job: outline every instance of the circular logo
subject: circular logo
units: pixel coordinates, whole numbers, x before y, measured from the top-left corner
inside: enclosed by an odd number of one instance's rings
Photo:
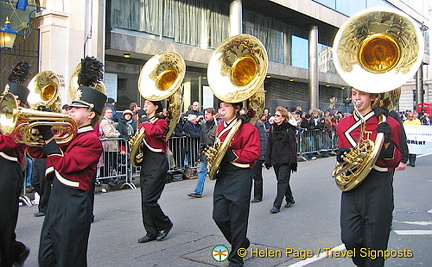
[[[220,244],[215,246],[214,246],[212,250],[212,256],[214,260],[218,262],[222,262],[228,259],[229,253],[228,248],[225,246]]]

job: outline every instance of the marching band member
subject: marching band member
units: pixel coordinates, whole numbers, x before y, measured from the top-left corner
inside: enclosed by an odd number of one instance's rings
[[[380,114],[388,115],[383,108],[372,108],[372,103],[376,96],[374,94],[368,93],[352,88],[352,100],[355,106],[354,113],[340,121],[337,128],[339,149],[337,155],[338,162],[344,162],[344,154],[352,148],[356,146],[362,133],[363,139],[368,138],[374,142],[378,133],[384,133],[384,143],[377,161],[365,179],[355,188],[349,191],[342,192],[341,201],[341,238],[347,250],[356,251],[352,260],[357,266],[384,266],[384,257],[373,258],[361,256],[361,250],[386,250],[389,237],[394,205],[392,180],[393,180],[393,169],[397,167],[401,158],[399,147],[399,138],[401,134],[400,124],[391,117],[387,117],[385,122],[379,123],[378,118]]]
[[[218,138],[223,143],[233,124],[240,119],[243,123],[235,134],[229,147],[220,165],[220,169],[216,176],[216,183],[214,188],[213,203],[213,219],[227,240],[231,245],[231,251],[228,259],[231,266],[244,266],[243,258],[237,254],[238,249],[243,248],[248,248],[250,244],[247,234],[249,212],[253,173],[252,168],[260,156],[260,140],[257,128],[251,123],[246,115],[239,116],[239,112],[242,107],[242,103],[233,103],[222,102],[220,112],[224,122],[218,126]]]
[[[22,266],[30,253],[30,249],[20,242],[16,240],[15,230],[18,218],[19,198],[23,185],[23,173],[21,167],[24,158],[25,145],[14,142],[14,132],[10,135],[6,136],[0,133],[0,169],[2,170],[0,178],[0,266]],[[18,62],[15,66],[8,78],[9,82],[6,86],[5,93],[12,93],[16,98],[17,102],[20,107],[27,107],[27,98],[29,91],[26,87],[22,85],[29,77],[29,71],[30,65],[26,62]]]
[[[42,150],[47,158],[47,177],[53,176],[53,184],[48,207],[41,232],[38,261],[40,266],[87,266],[87,251],[92,215],[92,206],[89,194],[92,179],[96,172],[96,167],[103,149],[100,141],[93,128],[99,120],[104,108],[107,97],[101,92],[89,87],[102,79],[102,64],[93,58],[87,57],[81,61],[81,72],[78,79],[80,86],[77,91],[77,95],[70,106],[70,114],[77,121],[78,133],[69,144],[61,148],[53,138],[53,134],[50,126],[41,126],[37,127],[45,142]],[[37,154],[39,148],[29,146],[29,150],[33,156]]]
[[[140,175],[140,183],[142,207],[142,212],[143,224],[146,231],[146,235],[138,240],[139,243],[146,243],[155,240],[161,241],[166,237],[172,228],[173,224],[168,216],[164,214],[158,202],[166,183],[166,174],[169,167],[166,155],[167,147],[167,142],[166,137],[168,130],[168,124],[163,115],[161,115],[163,108],[161,101],[152,101],[146,100],[144,104],[144,109],[146,113],[148,120],[139,125],[139,129],[144,128],[146,134],[142,144],[143,154],[143,158]]]

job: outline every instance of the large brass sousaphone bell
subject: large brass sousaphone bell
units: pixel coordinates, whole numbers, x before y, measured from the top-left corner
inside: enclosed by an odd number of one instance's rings
[[[75,68],[73,71],[69,81],[69,93],[72,100],[74,100],[76,97],[77,89],[78,89],[80,85],[78,82],[79,75],[81,71],[81,63],[79,63]],[[91,87],[105,94],[106,94],[106,88],[103,82],[101,81],[98,82],[92,86],[89,87]]]
[[[77,126],[76,122],[72,117],[58,113],[34,110],[41,106],[54,109],[58,106],[58,94],[59,80],[56,74],[50,71],[43,71],[32,78],[28,86],[30,91],[28,98],[28,102],[32,109],[23,108],[19,107],[15,98],[12,94],[6,93],[0,101],[0,132],[5,135],[9,135],[14,132],[14,138],[16,142],[25,144],[31,146],[42,146],[45,141],[36,135],[37,126],[49,125],[54,133],[54,139],[60,144],[67,144],[73,139],[77,131]]]
[[[363,11],[353,16],[345,22],[336,35],[333,48],[334,62],[336,68],[341,77],[349,84],[357,89],[374,94],[376,98],[373,107],[385,107],[390,109],[397,105],[401,91],[399,87],[417,71],[422,60],[424,48],[423,36],[413,20],[396,10],[392,9],[378,9],[374,8]],[[332,175],[338,187],[343,191],[352,190],[362,182],[370,172],[377,160],[384,142],[384,133],[378,133],[375,140],[362,139],[365,130],[362,130],[357,145],[344,155],[344,162],[337,163]],[[380,124],[387,119],[382,114],[379,119]]]
[[[168,139],[174,130],[180,116],[182,100],[182,89],[181,85],[185,75],[186,70],[186,66],[182,57],[176,53],[172,52],[163,52],[155,55],[146,62],[141,71],[138,82],[138,90],[143,98],[152,101],[160,101],[166,99],[167,103],[167,119],[169,126],[169,130],[166,137]],[[145,136],[144,128],[141,128],[129,142],[131,149],[130,157],[132,165],[139,166],[143,159],[143,155],[141,147]]]
[[[380,93],[396,89],[408,80],[418,69],[422,60],[424,48],[424,42],[419,27],[416,26],[415,22],[404,14],[394,9],[373,8],[357,13],[347,20],[339,30],[336,35],[333,47],[334,63],[337,71],[344,80],[353,87],[365,92],[374,93]]]
[[[210,88],[215,96],[222,101],[230,103],[237,103],[247,100],[248,114],[254,124],[263,110],[265,101],[263,85],[267,72],[268,62],[267,53],[265,47],[256,37],[245,34],[241,34],[231,37],[222,42],[215,50],[210,60],[208,67],[207,76]],[[204,152],[208,160],[206,165],[210,179],[215,179],[221,162],[229,147],[232,139],[242,124],[242,120],[237,120],[222,143],[217,137],[213,146],[208,146]]]

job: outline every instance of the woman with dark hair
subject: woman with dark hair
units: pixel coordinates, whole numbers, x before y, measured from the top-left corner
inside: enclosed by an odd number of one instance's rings
[[[273,213],[278,213],[280,210],[284,196],[285,196],[286,202],[285,208],[291,207],[295,203],[289,183],[291,172],[297,172],[297,152],[296,129],[296,124],[295,120],[289,112],[284,108],[279,105],[276,109],[275,114],[274,124],[269,134],[265,165],[268,170],[272,166],[273,166],[277,181],[277,194],[270,212]]]
[[[163,115],[161,115],[163,108],[161,101],[153,101],[145,100],[144,107],[148,120],[139,125],[139,129],[144,128],[146,133],[142,146],[143,152],[143,159],[141,167],[140,180],[143,225],[146,231],[146,235],[138,240],[139,243],[146,243],[155,240],[161,241],[167,236],[173,225],[169,217],[165,215],[158,203],[165,185],[168,168],[168,161],[166,156],[167,148],[167,142],[166,137],[168,130],[168,124]]]

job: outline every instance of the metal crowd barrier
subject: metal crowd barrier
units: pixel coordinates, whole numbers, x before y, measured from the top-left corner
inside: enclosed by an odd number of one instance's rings
[[[105,138],[101,140],[104,150],[98,165],[97,178],[96,178],[99,183],[104,181],[116,181],[123,182],[121,188],[128,187],[132,189],[137,189],[132,180],[139,176],[140,168],[133,167],[130,163],[129,145],[126,139],[118,138]],[[199,139],[195,139],[188,137],[173,137],[168,140],[168,145],[169,151],[167,155],[169,162],[169,167],[168,174],[172,175],[177,173],[178,175],[183,176],[183,172],[188,168],[198,168],[199,164]],[[117,151],[111,151],[108,149],[112,146],[117,147]],[[112,144],[118,144],[116,146]]]
[[[130,163],[129,145],[126,139],[119,138],[107,138],[101,139],[104,149],[98,168],[97,182],[110,179],[123,182],[121,188],[128,187],[132,189],[137,189],[132,181],[135,177],[139,177],[140,168],[133,167]],[[168,146],[169,150],[167,154],[169,165],[168,175],[177,174],[182,177],[184,172],[188,168],[193,169],[197,169],[199,165],[199,139],[195,139],[188,137],[171,137],[168,141]],[[322,156],[327,156],[337,150],[337,137],[335,133],[323,132],[319,130],[310,130],[300,129],[297,136],[298,140],[297,155],[307,161],[307,154],[319,154]],[[117,144],[118,151],[109,151],[110,144]]]
[[[103,138],[101,140],[103,147],[103,152],[99,161],[98,166],[97,175],[96,179],[99,183],[104,180],[108,180],[114,182],[123,182],[120,188],[129,187],[132,189],[136,189],[136,187],[132,181],[138,172],[139,176],[139,170],[131,165],[130,160],[129,145],[126,139],[120,138]]]
[[[307,161],[307,156],[305,155],[320,154],[323,156],[327,156],[333,153],[337,148],[337,137],[336,133],[325,132],[318,130],[312,130],[300,129],[298,136],[298,143],[297,150],[298,156]]]

